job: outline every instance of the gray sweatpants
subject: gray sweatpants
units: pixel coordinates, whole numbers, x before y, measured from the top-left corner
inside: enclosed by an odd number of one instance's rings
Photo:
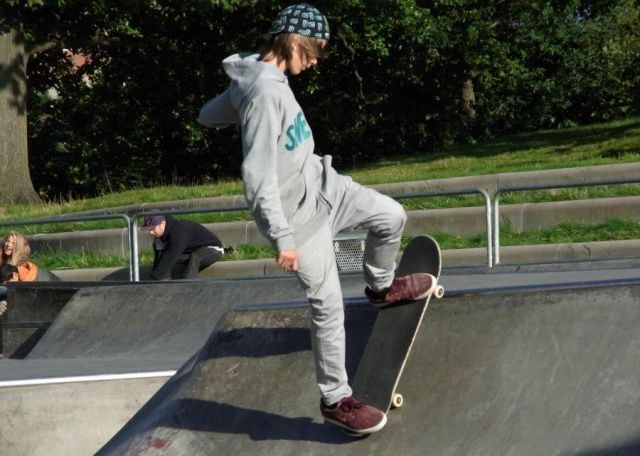
[[[391,198],[340,176],[336,183],[339,187],[335,200],[331,202],[332,208],[327,222],[318,227],[317,231],[311,238],[298,248],[298,275],[311,306],[311,332],[317,381],[325,403],[332,404],[352,394],[348,381],[345,364],[346,339],[344,325],[344,307],[332,240],[339,231],[353,229],[368,229],[363,262],[365,280],[372,289],[379,290],[389,286],[393,279],[396,257],[399,249],[401,236],[406,222],[406,215],[401,205]]]

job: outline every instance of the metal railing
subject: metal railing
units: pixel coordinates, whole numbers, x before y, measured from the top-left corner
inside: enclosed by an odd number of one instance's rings
[[[529,191],[592,186],[634,184],[640,183],[640,162],[621,165],[609,165],[579,168],[560,169],[522,173],[515,173],[503,174],[497,183],[496,188],[493,193],[493,246],[494,250],[492,267],[500,264],[500,221],[499,204],[501,194],[509,192]]]
[[[470,181],[469,177],[456,179],[455,189],[429,188],[411,193],[389,195],[397,200],[427,197],[451,196],[469,194],[479,194],[484,198],[487,247],[487,266],[492,267],[500,264],[499,203],[501,194],[507,192],[553,189],[572,187],[640,183],[640,164],[616,165],[529,172],[500,174],[490,177],[484,175],[482,180],[486,188],[477,188],[465,185]],[[147,215],[158,214],[174,215],[204,213],[216,213],[229,211],[248,210],[247,205],[234,205],[221,208],[214,208],[134,211],[127,213],[114,213],[102,215],[65,215],[0,223],[0,227],[7,226],[18,226],[113,219],[123,219],[127,225],[127,230],[129,257],[129,276],[131,281],[139,281],[139,246],[136,219]]]
[[[132,217],[133,233],[130,244],[132,254],[135,258],[132,264],[132,270],[130,274],[133,278],[133,281],[139,281],[139,252],[138,233],[136,219],[150,215],[156,215],[160,214],[165,215],[179,215],[186,214],[209,213],[229,212],[230,211],[248,210],[248,205],[239,205],[235,206],[222,208],[194,209],[164,210],[162,211],[157,210],[138,212]]]
[[[408,194],[395,196],[394,199],[411,199],[425,197],[452,196],[470,194],[479,194],[483,197],[485,205],[485,218],[487,247],[487,265],[492,268],[493,264],[493,254],[494,250],[493,246],[492,225],[492,211],[491,198],[489,193],[487,190],[478,188],[469,188],[471,189],[441,190],[424,191]]]
[[[18,226],[47,224],[71,222],[104,220],[122,218],[127,223],[127,232],[129,259],[129,280],[135,282],[140,281],[139,248],[137,219],[150,215],[177,215],[207,213],[214,213],[243,210],[248,210],[248,205],[235,205],[222,208],[158,210],[153,210],[134,212],[127,214],[89,215],[68,216],[64,215],[0,223],[0,226]],[[492,221],[491,212],[492,208],[491,199],[487,191],[480,188],[443,190],[433,190],[392,196],[395,200],[427,197],[450,196],[468,194],[480,194],[484,198],[487,246],[487,265],[492,266]]]
[[[127,226],[127,233],[129,241],[129,272],[130,280],[134,282],[137,271],[137,231],[135,228],[135,224],[127,214],[109,214],[106,215],[65,216],[65,215],[34,219],[30,219],[18,221],[4,222],[0,223],[0,227],[5,227],[48,224],[90,221],[116,219],[123,219]],[[133,244],[135,241],[135,248]]]
[[[487,265],[491,268],[493,251],[492,242],[492,224],[491,209],[492,211],[491,199],[487,191],[479,188],[471,188],[473,189],[439,190],[424,191],[415,193],[391,196],[395,199],[410,199],[427,197],[450,196],[468,194],[479,194],[484,198],[485,204],[485,213],[487,248]],[[166,210],[161,211],[155,210],[136,213],[133,219],[133,241],[130,247],[134,257],[133,269],[130,274],[134,281],[139,281],[138,247],[137,232],[135,219],[149,215],[157,214],[168,215],[194,214],[197,213],[211,213],[238,210],[247,210],[249,206],[245,206],[225,207],[227,208]]]

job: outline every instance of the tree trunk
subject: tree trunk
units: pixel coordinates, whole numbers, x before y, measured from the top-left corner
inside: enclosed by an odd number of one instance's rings
[[[462,88],[462,92],[463,110],[469,119],[473,119],[477,116],[474,108],[475,100],[475,95],[474,88],[472,80],[469,79],[463,82]]]
[[[27,130],[27,101],[26,71],[28,56],[26,51],[24,35],[21,28],[13,28],[6,31],[0,32],[0,204],[23,203],[30,203],[40,201],[35,191],[30,177],[28,161]]]

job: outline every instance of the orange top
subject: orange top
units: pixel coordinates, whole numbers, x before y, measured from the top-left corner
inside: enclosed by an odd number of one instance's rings
[[[37,265],[28,261],[18,266],[17,265],[18,271],[18,281],[35,281],[37,276],[38,269]]]

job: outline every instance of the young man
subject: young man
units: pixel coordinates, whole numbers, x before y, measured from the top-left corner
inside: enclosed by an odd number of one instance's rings
[[[153,247],[155,256],[151,275],[154,280],[168,280],[172,278],[195,278],[201,270],[214,263],[225,253],[220,239],[201,224],[186,220],[179,220],[169,215],[152,215],[145,217],[142,229],[147,230],[154,238]],[[186,266],[183,274],[172,277],[172,269],[177,263]]]
[[[284,269],[295,272],[311,305],[311,331],[317,381],[321,394],[321,412],[326,420],[359,434],[368,434],[382,429],[387,421],[384,413],[353,398],[345,367],[345,340],[343,300],[333,248],[333,238],[336,233],[353,228],[368,229],[363,265],[369,300],[376,305],[385,305],[401,299],[425,296],[435,285],[435,278],[426,273],[394,278],[395,261],[406,219],[403,208],[392,199],[364,187],[337,173],[331,166],[331,157],[313,155],[314,141],[311,129],[288,84],[287,75],[296,75],[315,66],[325,50],[330,35],[327,19],[319,10],[309,4],[297,4],[280,11],[258,54],[235,54],[223,60],[223,68],[232,81],[227,90],[203,106],[198,121],[206,127],[220,127],[235,123],[241,124],[243,153],[242,174],[246,199],[261,231],[277,251],[276,263]]]

